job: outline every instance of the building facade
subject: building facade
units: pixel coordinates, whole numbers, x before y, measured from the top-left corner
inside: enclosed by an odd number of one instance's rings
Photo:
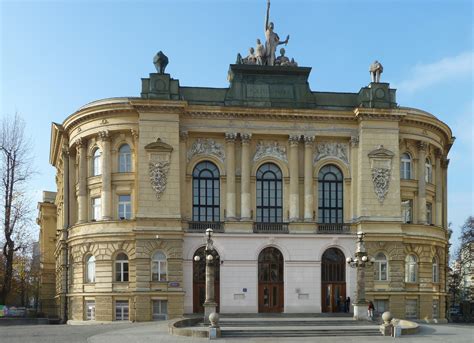
[[[144,321],[177,317],[186,313],[201,312],[204,299],[204,259],[197,263],[193,257],[202,255],[205,243],[204,230],[213,228],[217,263],[216,292],[220,313],[255,313],[259,312],[312,313],[344,311],[347,297],[354,298],[357,274],[344,261],[354,254],[357,231],[366,233],[366,246],[375,263],[367,269],[366,292],[380,313],[389,309],[397,318],[445,319],[447,238],[447,156],[454,139],[448,126],[429,113],[396,104],[396,91],[386,83],[373,82],[356,93],[313,92],[308,85],[309,68],[290,66],[269,66],[236,64],[229,67],[229,88],[183,87],[167,73],[153,73],[143,79],[141,97],[102,99],[83,106],[59,124],[52,124],[50,163],[56,168],[57,193],[54,203],[40,203],[40,218],[46,217],[54,206],[55,241],[42,242],[41,248],[55,253],[54,301],[61,319],[106,321],[117,320]]]

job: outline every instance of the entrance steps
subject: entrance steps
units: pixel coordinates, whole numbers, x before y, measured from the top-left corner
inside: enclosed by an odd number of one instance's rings
[[[344,336],[381,336],[378,326],[375,322],[361,321],[353,320],[351,316],[341,314],[337,315],[305,314],[242,314],[234,315],[222,314],[219,322],[221,329],[222,337],[321,337]]]

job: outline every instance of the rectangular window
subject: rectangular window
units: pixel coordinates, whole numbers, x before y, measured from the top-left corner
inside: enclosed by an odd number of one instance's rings
[[[402,217],[403,223],[412,223],[412,200],[402,200],[401,205],[402,213]]]
[[[432,318],[434,319],[438,319],[439,317],[439,301],[438,299],[434,299],[432,305]]]
[[[101,198],[99,197],[95,197],[97,198],[92,198],[92,214],[91,219],[96,221],[101,219]]]
[[[389,311],[389,301],[387,300],[379,300],[375,299],[374,302],[375,312],[379,314],[383,314],[384,312]]]
[[[378,281],[386,281],[388,280],[387,271],[387,262],[385,261],[376,261],[376,262],[374,266],[375,270],[375,280]]]
[[[153,311],[153,320],[166,320],[167,318],[167,300],[154,300],[152,301]]]
[[[131,217],[131,195],[119,195],[118,204],[118,215],[119,219],[130,219]]]
[[[406,302],[406,309],[405,318],[408,319],[417,319],[418,317],[418,303],[417,299],[407,299]]]
[[[426,203],[426,212],[427,224],[431,225],[432,223],[432,203],[428,203],[430,202]]]
[[[87,300],[85,303],[86,316],[86,320],[95,320],[95,300]]]
[[[129,302],[127,301],[116,301],[115,306],[115,320],[129,320]]]

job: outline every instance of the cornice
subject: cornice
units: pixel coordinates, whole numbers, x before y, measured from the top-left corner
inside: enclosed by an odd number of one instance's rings
[[[358,121],[369,120],[399,121],[406,115],[405,112],[399,109],[389,109],[371,108],[367,108],[359,107],[354,109],[354,114]]]

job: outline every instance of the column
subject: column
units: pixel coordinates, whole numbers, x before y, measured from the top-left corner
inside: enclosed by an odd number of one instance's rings
[[[350,140],[351,148],[351,153],[350,157],[351,163],[351,173],[352,177],[351,188],[351,221],[358,217],[358,212],[357,208],[358,204],[357,198],[358,192],[358,170],[359,156],[358,152],[359,142],[359,136],[352,136]]]
[[[250,140],[252,135],[249,133],[242,133],[241,136],[242,143],[241,158],[241,220],[251,220],[251,213],[250,180]]]
[[[426,215],[426,193],[425,170],[425,165],[426,155],[427,143],[420,141],[418,143],[418,224],[426,224],[427,220]]]
[[[103,131],[99,132],[99,136],[102,142],[101,169],[102,184],[101,197],[101,202],[102,220],[112,220],[112,204],[111,179],[111,159],[110,138],[108,130]]]
[[[237,135],[236,133],[225,133],[226,147],[226,220],[235,220],[236,214],[236,198],[235,175],[235,142]]]
[[[67,230],[70,224],[69,220],[70,216],[70,202],[69,196],[70,192],[69,173],[69,147],[67,142],[62,149],[63,171],[63,226],[63,230]]]
[[[448,227],[448,218],[447,214],[448,202],[447,204],[448,199],[447,195],[448,193],[447,184],[448,172],[448,168],[449,162],[450,160],[445,157],[443,157],[441,161],[443,184],[443,226],[446,230]]]
[[[304,139],[305,144],[304,163],[304,221],[311,222],[313,219],[313,210],[314,206],[313,195],[313,166],[312,159],[314,140],[314,136],[305,136]]]
[[[300,136],[296,135],[290,135],[289,140],[290,151],[289,157],[290,181],[289,214],[289,218],[290,222],[299,221],[299,175],[298,166],[299,162],[298,157],[298,151]]]
[[[183,217],[189,215],[188,208],[187,204],[189,200],[188,198],[192,198],[192,195],[188,196],[186,194],[187,189],[186,182],[187,157],[187,147],[188,131],[180,131],[180,149],[179,153],[180,163],[180,192],[181,202],[180,200],[181,207],[181,211]]]
[[[436,194],[435,217],[435,226],[442,226],[442,201],[443,191],[442,182],[441,157],[441,150],[436,148],[435,155],[435,186]]]
[[[86,153],[87,145],[85,141],[81,139],[76,140],[76,145],[78,157],[78,192],[77,196],[78,200],[78,223],[83,223],[87,221],[87,160]]]

